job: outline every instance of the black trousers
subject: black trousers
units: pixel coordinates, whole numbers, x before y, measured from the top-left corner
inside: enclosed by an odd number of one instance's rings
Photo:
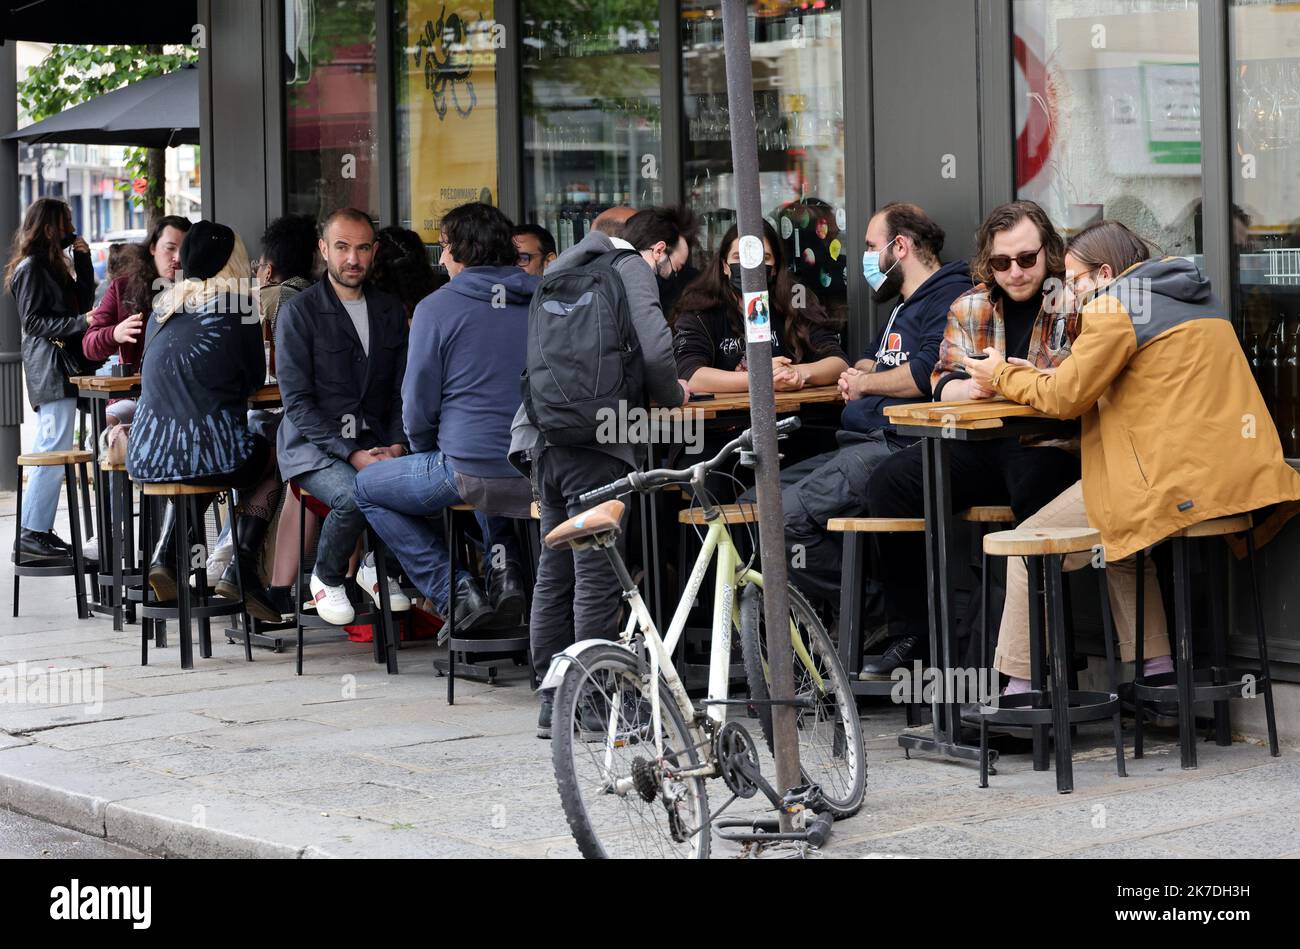
[[[1010,505],[1018,520],[1030,516],[1081,478],[1080,460],[1076,455],[1056,447],[1025,447],[1014,437],[983,442],[954,441],[949,449],[952,505],[954,512],[975,506]],[[923,537],[916,534],[893,534],[880,536],[881,560],[880,577],[885,587],[885,604],[891,616],[905,622],[907,633],[928,636],[927,569]],[[872,517],[922,517],[924,512],[923,451],[927,446],[920,442],[881,461],[867,483],[868,508]]]
[[[530,643],[534,669],[539,679],[544,678],[553,656],[577,640],[600,638],[612,640],[618,637],[622,605],[620,584],[604,550],[551,549],[543,544],[533,595],[530,620]],[[540,505],[540,531],[543,538],[559,524],[587,509],[576,500],[581,494],[626,476],[631,469],[626,463],[603,452],[584,448],[546,447],[535,463],[534,477]],[[620,535],[619,550],[625,550],[625,536]]]

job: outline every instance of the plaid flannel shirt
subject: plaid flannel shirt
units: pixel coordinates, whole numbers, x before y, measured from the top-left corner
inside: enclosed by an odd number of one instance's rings
[[[970,378],[965,369],[966,351],[979,353],[990,346],[1005,354],[1006,348],[1002,304],[992,301],[988,285],[979,284],[955,300],[949,311],[948,324],[939,352],[939,358],[931,377],[931,383],[936,399],[942,397],[937,388],[940,378],[951,374],[957,378]],[[1078,321],[1073,315],[1053,314],[1043,307],[1037,317],[1030,339],[1027,361],[1039,368],[1055,368],[1070,355],[1070,344],[1078,334]]]

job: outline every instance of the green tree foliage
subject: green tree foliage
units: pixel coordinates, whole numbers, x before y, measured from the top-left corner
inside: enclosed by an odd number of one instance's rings
[[[58,44],[17,83],[18,103],[36,122],[139,80],[166,74],[197,60],[198,49],[190,46],[86,46]],[[127,152],[127,170],[131,177],[147,177],[148,189],[145,195],[131,195],[137,206],[143,205],[150,222],[165,211],[165,191],[163,149],[130,148]],[[130,183],[119,187],[129,191]]]

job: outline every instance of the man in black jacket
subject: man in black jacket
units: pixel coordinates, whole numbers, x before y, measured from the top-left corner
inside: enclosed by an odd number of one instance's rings
[[[948,320],[951,302],[973,287],[968,266],[963,260],[943,265],[939,259],[946,233],[920,208],[909,203],[887,204],[871,218],[866,234],[865,274],[877,303],[890,305],[890,313],[875,347],[842,375],[839,384],[846,404],[837,438],[840,449],[782,470],[786,544],[791,554],[791,578],[806,594],[836,604],[840,593],[842,545],[838,536],[827,532],[829,518],[866,515],[866,483],[877,464],[913,441],[899,436],[883,413],[886,406],[926,400],[931,396],[931,375]]]
[[[404,308],[398,299],[365,285],[373,263],[375,232],[368,215],[349,207],[332,213],[323,224],[319,249],[327,264],[327,277],[281,306],[276,325],[277,372],[285,414],[276,438],[281,476],[296,483],[332,509],[322,526],[310,589],[319,616],[332,623],[346,626],[355,616],[345,588],[349,560],[366,523],[354,499],[356,473],[372,464],[404,455],[407,442],[403,429],[402,386],[407,356],[407,328]],[[370,566],[358,570],[361,588],[378,602],[378,587]],[[410,604],[392,585],[396,607]]]

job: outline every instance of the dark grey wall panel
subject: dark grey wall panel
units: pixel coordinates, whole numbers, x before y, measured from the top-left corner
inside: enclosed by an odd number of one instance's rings
[[[279,0],[208,0],[200,5],[200,17],[207,26],[208,46],[200,60],[201,69],[203,194],[205,215],[235,228],[253,253],[268,219],[282,213],[284,144],[277,52],[282,28]]]
[[[974,232],[981,218],[980,197],[981,183],[978,66],[979,33],[976,0],[873,0],[871,7],[875,201],[877,205],[897,200],[913,201],[923,207],[948,231],[944,259],[970,256]]]

